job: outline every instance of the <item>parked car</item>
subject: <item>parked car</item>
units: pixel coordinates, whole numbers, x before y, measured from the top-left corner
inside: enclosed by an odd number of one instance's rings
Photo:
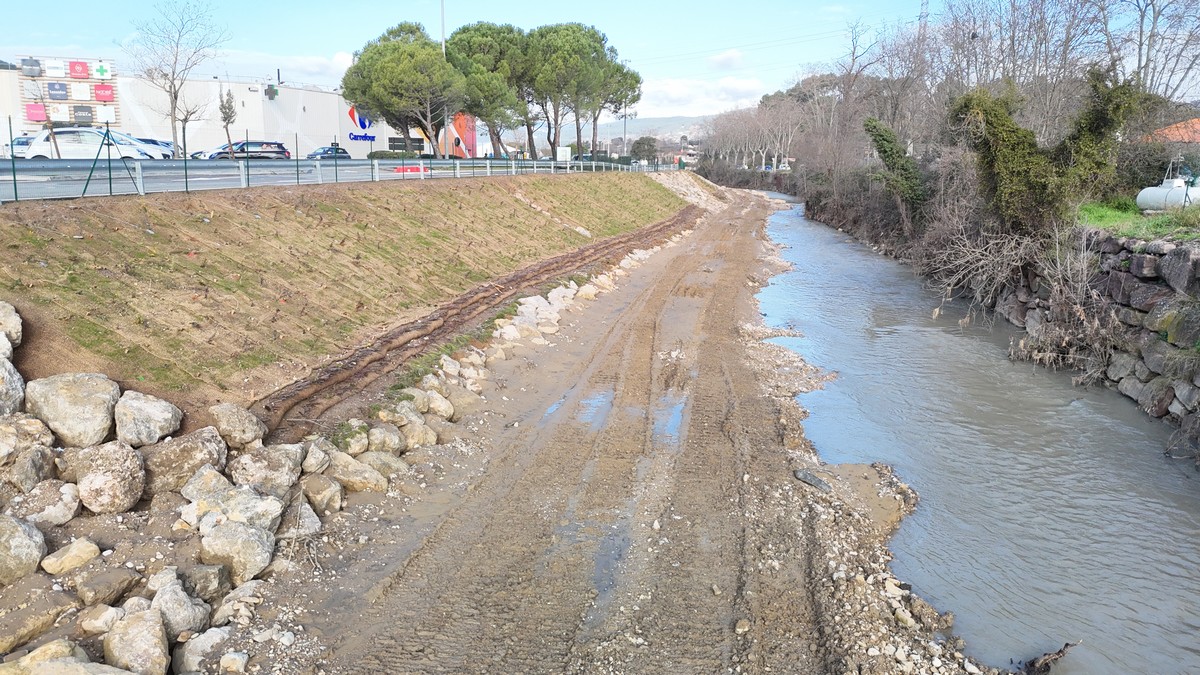
[[[33,135],[22,135],[12,139],[11,144],[5,144],[0,155],[4,157],[24,158],[29,145],[33,138]]]
[[[130,159],[156,159],[164,157],[162,147],[145,144],[132,137],[120,132],[110,131],[108,141],[104,140],[105,130],[91,127],[64,127],[54,129],[54,139],[50,138],[50,130],[43,130],[34,136],[25,152],[26,159],[92,159],[98,157],[107,158],[110,151],[113,158]],[[104,142],[109,145],[108,151],[103,148]]]
[[[231,156],[236,159],[291,159],[291,154],[283,143],[271,141],[239,141],[233,143],[232,154],[227,144],[208,154],[205,159],[229,159]]]
[[[164,159],[171,159],[174,155],[174,143],[150,138],[135,137],[135,139],[143,143],[161,148],[162,150]]]
[[[306,159],[313,160],[329,159],[348,160],[352,160],[351,156],[345,148],[330,146],[326,146],[318,148],[306,156]]]

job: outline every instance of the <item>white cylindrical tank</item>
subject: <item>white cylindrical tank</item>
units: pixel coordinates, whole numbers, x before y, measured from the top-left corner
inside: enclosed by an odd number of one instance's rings
[[[1160,186],[1148,187],[1139,192],[1136,201],[1138,208],[1145,210],[1160,211],[1177,208],[1200,206],[1200,187],[1188,187],[1186,180],[1179,178],[1170,178],[1164,180]]]

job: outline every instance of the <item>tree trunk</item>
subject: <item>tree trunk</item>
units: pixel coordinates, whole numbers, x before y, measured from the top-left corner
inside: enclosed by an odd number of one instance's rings
[[[593,162],[596,158],[596,155],[598,143],[598,120],[600,113],[598,110],[592,117],[591,121],[592,127],[592,134],[591,151]]]
[[[526,122],[526,126],[528,141],[527,153],[530,159],[537,159],[536,145],[533,122],[530,120]]]
[[[232,140],[231,139],[231,135],[229,129],[229,125],[225,125],[225,129],[227,137],[227,145],[229,153],[229,158],[231,161],[234,160]],[[297,152],[299,152],[299,148],[296,148]]]
[[[499,158],[507,153],[502,143],[500,131],[491,124],[487,124],[487,126],[489,137],[492,147],[492,158]]]
[[[577,154],[581,160],[584,153],[584,149],[582,137],[582,121],[579,113],[576,111],[574,116],[575,118]]]

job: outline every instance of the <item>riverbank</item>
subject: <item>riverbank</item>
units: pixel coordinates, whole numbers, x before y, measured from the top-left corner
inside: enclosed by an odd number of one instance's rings
[[[779,332],[763,328],[752,296],[781,266],[763,235],[765,217],[775,208],[753,195],[732,192],[689,236],[616,274],[617,289],[562,311],[555,332],[496,344],[508,358],[490,363],[484,406],[467,420],[457,443],[410,453],[412,469],[386,497],[354,508],[333,522],[311,565],[300,565],[296,578],[274,580],[265,605],[288,608],[264,615],[235,646],[290,671],[352,672],[363,669],[423,671],[521,669],[578,672],[662,672],[686,667],[697,672],[975,672],[959,652],[935,636],[945,620],[888,572],[887,536],[917,497],[884,466],[823,466],[802,434],[804,414],[793,394],[821,386],[828,376],[764,339]],[[275,625],[306,638],[291,648],[253,643],[252,635]]]
[[[221,660],[253,672],[428,672],[443,671],[692,672],[952,673],[981,671],[937,635],[945,620],[888,572],[886,538],[916,496],[884,466],[822,466],[803,434],[804,411],[794,402],[795,392],[817,388],[829,377],[766,339],[753,295],[782,267],[764,235],[765,218],[779,206],[749,193],[722,191],[667,176],[668,186],[709,212],[692,227],[655,247],[631,253],[612,269],[522,303],[515,316],[500,320],[490,344],[474,344],[439,362],[417,390],[397,392],[381,377],[355,401],[366,424],[348,424],[340,409],[315,422],[335,445],[312,438],[302,446],[304,492],[276,484],[273,470],[247,478],[246,465],[297,449],[240,439],[229,455],[240,491],[283,487],[296,516],[269,563],[212,600],[228,626],[206,630],[208,614],[195,629],[177,631],[176,658],[193,657],[194,670],[214,672]],[[189,525],[201,503],[226,508],[194,486],[123,515],[83,516],[47,536],[56,548],[90,531],[100,545],[80,575],[36,575],[46,594],[69,599],[95,577],[119,574],[119,590],[101,602],[109,627],[101,627],[91,599],[84,613],[63,612],[58,625],[23,648],[88,631],[74,646],[107,657],[111,641],[103,632],[153,615],[165,599],[211,594],[195,574],[217,572],[202,551],[222,518]],[[370,479],[371,487],[330,496],[309,486],[328,483],[329,472],[370,462],[381,469],[338,477]],[[337,466],[319,467],[312,448],[326,448]],[[444,412],[431,392],[441,390],[455,403]],[[202,482],[220,483],[201,469]]]

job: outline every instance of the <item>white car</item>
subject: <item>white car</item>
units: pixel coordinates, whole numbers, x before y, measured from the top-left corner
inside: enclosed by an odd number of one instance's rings
[[[25,153],[25,157],[32,160],[47,159],[106,159],[110,156],[115,159],[132,159],[136,160],[164,158],[165,152],[163,148],[146,144],[120,132],[110,131],[109,148],[103,148],[105,130],[91,127],[65,127],[54,130],[54,140],[51,139],[49,130],[40,131],[30,143]]]
[[[28,135],[22,135],[12,139],[11,144],[5,144],[0,150],[0,157],[7,158],[12,157],[20,159],[25,157],[28,146],[33,137]]]

